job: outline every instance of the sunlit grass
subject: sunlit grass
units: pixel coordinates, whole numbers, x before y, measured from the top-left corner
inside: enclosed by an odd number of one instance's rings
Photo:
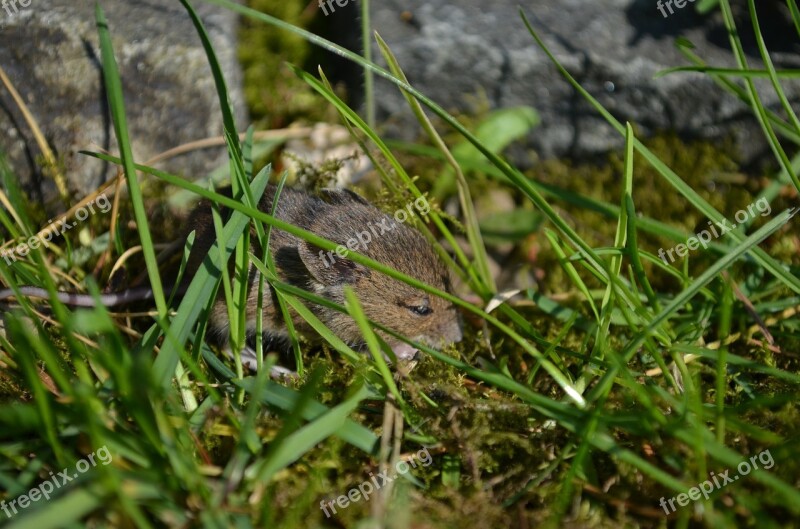
[[[579,524],[613,525],[620,518],[647,526],[664,520],[658,499],[675,496],[708,479],[769,448],[776,462],[671,515],[683,526],[698,518],[708,525],[777,524],[800,510],[796,434],[798,374],[792,348],[800,344],[798,269],[758,246],[771,236],[791,238],[794,210],[776,211],[760,226],[730,232],[709,246],[710,262],[671,267],[638,242],[645,232],[682,243],[690,234],[636,209],[637,199],[649,191],[637,182],[638,158],[646,162],[690,205],[713,222],[725,217],[635,137],[633,125],[619,122],[558,63],[523,14],[521,22],[569,82],[625,138],[624,169],[612,202],[537,183],[502,157],[500,150],[409,85],[388,45],[376,38],[389,70],[307,32],[227,0],[207,0],[341,54],[401,89],[432,146],[409,146],[452,173],[441,193],[456,192],[469,253],[457,241],[460,227],[435,207],[417,225],[476,302],[439,290],[352,251],[351,260],[459,305],[468,329],[463,343],[442,351],[414,343],[426,356],[411,375],[391,371],[373,327],[407,342],[407,338],[367,320],[352,291],[343,307],[280,280],[268,253],[251,254],[251,236],[265,249],[272,228],[286,231],[329,251],[338,245],[258,210],[257,203],[272,176],[270,167],[254,171],[252,129],[241,140],[222,73],[202,23],[187,2],[183,2],[205,48],[218,91],[229,157],[233,198],[133,159],[111,35],[99,6],[97,16],[107,94],[121,155],[89,154],[122,167],[137,228],[129,236],[142,246],[143,258],[156,298],[156,313],[126,334],[105,309],[70,310],[52,296],[49,325],[25,297],[4,318],[4,334],[0,334],[0,377],[6,402],[0,409],[0,497],[8,503],[98,448],[107,447],[114,459],[10,518],[7,527],[127,526],[286,527],[351,526],[373,515],[379,527],[413,527],[413,521],[449,518],[434,527],[487,526],[523,512],[556,528],[575,518],[576,498],[588,504]],[[484,235],[472,203],[470,171],[481,171],[531,204],[542,220],[535,225],[566,276],[567,302],[529,288],[520,292],[528,303],[499,302]],[[214,214],[217,240],[180,301],[171,310],[159,276],[154,240],[139,182],[144,177],[209,200],[231,215]],[[785,73],[772,65],[762,39],[758,39],[764,70],[748,69],[726,1],[720,1],[739,70],[708,67],[681,42],[689,60],[754,109],[780,169],[760,195],[773,199],[782,191],[798,189],[796,153],[800,124],[780,87]],[[328,345],[311,357],[294,329],[289,330],[300,373],[297,381],[278,384],[266,375],[277,359],[258,342],[260,373],[246,373],[239,357],[246,335],[244,302],[250,264],[262,272],[262,295],[273,289],[284,314],[299,313]],[[383,184],[399,196],[433,196],[401,165],[394,147],[332,90],[323,72],[297,71],[298,76],[335,109],[378,171]],[[331,521],[317,508],[319,501],[338,497],[400,454],[430,446],[434,464],[396,486],[396,503],[383,499],[352,505]],[[40,284],[53,293],[60,280],[40,248],[9,267],[0,259],[0,278],[5,285]],[[21,238],[36,232],[11,169],[0,166],[4,195],[11,207],[0,219],[10,237]],[[354,351],[314,316],[306,301],[351,314],[364,333],[369,354]],[[234,361],[222,358],[204,341],[209,309],[221,288],[227,304]],[[600,211],[617,226],[606,247],[594,246],[562,212],[566,209]],[[766,110],[751,78],[768,76],[782,104],[783,117]],[[425,113],[432,113],[461,136],[470,150],[448,147]],[[451,507],[464,501],[483,501],[487,506],[472,518]],[[675,276],[680,287],[670,290],[654,287],[648,274]],[[526,130],[537,122],[529,110],[514,124]],[[759,33],[754,2],[749,0],[754,29]],[[87,289],[96,295],[98,286],[86,279]]]

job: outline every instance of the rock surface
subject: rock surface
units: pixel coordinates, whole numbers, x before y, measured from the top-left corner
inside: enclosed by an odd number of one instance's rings
[[[84,195],[114,174],[115,168],[77,153],[81,150],[106,149],[113,153],[118,151],[103,84],[93,2],[68,0],[16,0],[0,11],[0,64],[26,103],[51,146],[64,164],[70,190],[75,195]],[[222,134],[222,120],[211,71],[197,33],[181,4],[173,0],[130,1],[126,0],[104,0],[101,4],[106,14],[122,79],[129,129],[135,157],[140,162],[168,149],[193,140]],[[7,90],[0,85],[0,150],[5,152],[14,171],[34,200],[51,203],[58,195],[53,180],[42,176],[40,151],[26,122]],[[238,127],[245,126],[241,90],[241,76],[236,58],[236,37],[237,19],[228,11],[196,1],[195,8],[205,24],[225,73],[231,97],[239,115]],[[171,159],[159,166],[169,171],[188,176],[203,175],[226,159],[224,149],[208,149]]]
[[[734,62],[720,14],[700,16],[691,2],[664,18],[654,0],[530,0],[522,7],[540,37],[570,73],[621,121],[629,120],[643,133],[669,129],[690,137],[715,138],[736,135],[745,160],[752,160],[767,151],[763,136],[749,109],[700,73],[678,73],[654,80],[654,74],[662,69],[689,64],[672,44],[677,36],[685,36],[697,46],[696,52],[711,65],[734,66]],[[540,114],[543,122],[531,132],[529,143],[541,156],[588,155],[622,145],[622,139],[564,79],[528,33],[519,15],[518,0],[385,0],[373,3],[372,25],[389,44],[413,85],[449,110],[468,110],[475,94],[484,94],[492,108],[532,105]],[[758,1],[762,28],[775,65],[798,67],[798,40],[783,2]],[[398,118],[394,132],[411,138],[419,129],[410,127],[406,103],[396,89],[381,79],[376,103],[380,118]],[[740,12],[737,24],[753,67],[761,63],[753,42],[751,24],[745,12]],[[798,82],[785,82],[791,100],[800,101]],[[777,100],[769,86],[763,83],[765,100],[775,109]]]

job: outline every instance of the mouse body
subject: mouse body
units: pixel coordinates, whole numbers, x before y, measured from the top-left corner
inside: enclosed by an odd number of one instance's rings
[[[341,189],[322,190],[318,195],[285,187],[280,193],[273,216],[339,244],[337,251],[326,251],[283,230],[272,228],[269,244],[278,277],[283,281],[316,294],[340,305],[345,305],[344,288],[348,284],[357,296],[367,317],[418,342],[433,346],[460,341],[462,337],[460,317],[453,304],[346,258],[346,252],[352,250],[444,291],[451,292],[450,274],[430,244],[419,231],[399,220],[406,220],[409,212],[400,209],[394,217],[382,212],[354,192]],[[187,264],[186,278],[191,278],[216,240],[210,203],[203,199],[189,217],[188,227],[196,232],[194,245]],[[355,321],[347,314],[304,300],[307,307],[344,342],[357,349],[364,346],[363,337]],[[266,343],[288,342],[288,333],[274,293],[265,281],[262,326]],[[224,295],[221,290],[211,310],[208,333],[220,344],[226,345],[229,332],[229,320]],[[252,337],[256,330],[259,274],[251,264],[246,308],[248,334]],[[416,349],[387,335],[380,333],[399,359],[410,359],[417,353]],[[270,214],[277,186],[269,184],[258,204],[259,210]],[[296,328],[312,339],[319,337],[301,317],[290,310]],[[254,227],[251,227],[252,254],[261,257]]]
[[[346,258],[346,252],[353,250],[442,291],[452,292],[449,271],[440,260],[429,242],[415,229],[405,224],[412,209],[398,210],[393,217],[382,212],[354,192],[342,189],[324,190],[317,195],[291,188],[283,188],[273,216],[339,244],[337,251],[325,251],[283,230],[271,229],[270,250],[279,278],[285,282],[314,293],[338,304],[345,305],[344,287],[349,284],[357,296],[367,317],[416,341],[435,347],[462,340],[460,315],[453,304]],[[196,231],[195,240],[188,260],[184,282],[179,291],[184,290],[216,240],[211,203],[203,199],[189,215],[186,232]],[[344,342],[358,350],[364,347],[363,337],[356,323],[349,315],[304,300],[307,307]],[[288,347],[288,333],[274,293],[265,281],[262,323],[265,344],[283,344]],[[227,349],[230,324],[224,296],[221,288],[209,315],[208,338]],[[147,286],[102,295],[98,298],[105,307],[112,307],[152,299],[152,290]],[[256,331],[259,274],[251,264],[246,308],[248,337],[252,338]],[[385,334],[378,332],[401,360],[412,359],[418,350]],[[56,296],[64,303],[76,306],[93,307],[97,303],[91,295],[60,292]],[[271,213],[276,186],[269,185],[257,205],[262,212]],[[294,326],[315,342],[320,337],[291,309]],[[48,292],[40,287],[22,286],[19,292],[30,297],[48,298]],[[249,349],[243,352],[243,362],[249,367],[256,368],[255,353]],[[251,227],[252,254],[261,257],[254,227]],[[0,300],[12,297],[16,294],[9,289],[0,290]]]

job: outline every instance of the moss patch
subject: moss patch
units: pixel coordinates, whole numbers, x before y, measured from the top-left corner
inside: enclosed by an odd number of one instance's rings
[[[258,128],[274,129],[283,127],[300,119],[311,121],[330,121],[335,118],[330,106],[320,99],[310,87],[296,76],[286,64],[291,63],[309,71],[316,71],[315,59],[319,58],[317,49],[300,36],[243,16],[239,34],[239,58],[243,69],[245,98],[252,119]],[[247,0],[247,6],[307,30],[318,22],[320,15],[315,3],[298,0],[287,0],[279,2],[272,0]]]

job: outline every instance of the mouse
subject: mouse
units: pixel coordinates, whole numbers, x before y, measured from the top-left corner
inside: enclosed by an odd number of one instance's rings
[[[259,210],[339,244],[336,251],[326,251],[283,230],[271,229],[269,248],[280,280],[316,294],[340,305],[345,305],[344,287],[349,285],[357,296],[367,317],[417,342],[434,347],[462,341],[461,318],[454,304],[348,259],[346,254],[352,250],[447,293],[453,292],[450,272],[422,234],[407,223],[412,207],[387,215],[355,192],[345,189],[324,189],[316,193],[287,187],[281,189],[275,211],[271,213],[277,186],[270,183],[258,203]],[[216,239],[211,202],[203,199],[188,216],[186,234],[195,231],[195,241],[187,261],[183,290],[199,268]],[[340,339],[356,350],[365,350],[364,339],[356,322],[348,315],[312,302],[301,300]],[[289,337],[275,294],[265,281],[262,323],[264,343],[288,350]],[[224,294],[221,288],[209,314],[207,338],[228,352],[229,322]],[[259,275],[252,264],[249,273],[246,309],[248,341],[252,343],[256,330]],[[149,288],[137,288],[100,296],[100,302],[108,308],[153,298]],[[412,360],[418,353],[417,349],[377,330],[400,361]],[[96,302],[90,295],[60,292],[57,297],[66,304],[92,307]],[[295,311],[291,311],[294,327],[315,344],[323,340]],[[24,285],[19,291],[26,296],[48,298],[47,290]],[[249,346],[242,354],[242,363],[252,370],[256,367],[255,351]],[[256,236],[255,227],[251,226],[252,254],[262,256]],[[16,295],[11,289],[0,290],[0,300]],[[230,195],[230,188],[219,192]],[[421,205],[419,198],[414,204]]]
[[[316,193],[285,187],[279,194],[274,217],[323,237],[339,245],[336,251],[326,251],[290,233],[272,228],[269,242],[270,250],[279,280],[308,291],[341,305],[345,305],[344,287],[348,284],[357,296],[367,317],[413,340],[434,347],[462,340],[462,326],[460,316],[454,304],[348,259],[346,254],[352,250],[443,291],[453,292],[450,273],[426,238],[406,222],[413,207],[397,211],[394,216],[384,213],[355,192],[345,189],[323,189]],[[191,214],[188,223],[195,231],[195,243],[187,263],[186,278],[192,277],[216,239],[210,201],[202,200]],[[303,301],[307,307],[344,342],[356,349],[364,349],[364,339],[356,322],[348,315],[315,303]],[[274,293],[265,282],[262,327],[266,343],[288,343],[288,333]],[[230,331],[224,295],[221,291],[210,312],[208,333],[220,345],[225,346]],[[257,315],[258,274],[252,264],[246,306],[248,336],[254,335]],[[378,331],[399,360],[407,361],[417,356],[417,349]],[[270,183],[259,201],[258,209],[270,215],[277,187]],[[300,316],[292,311],[294,327],[314,342],[322,340]],[[254,227],[250,227],[253,255],[261,256]],[[243,362],[252,367],[256,358],[251,349],[243,354]],[[423,205],[418,198],[414,206]]]

